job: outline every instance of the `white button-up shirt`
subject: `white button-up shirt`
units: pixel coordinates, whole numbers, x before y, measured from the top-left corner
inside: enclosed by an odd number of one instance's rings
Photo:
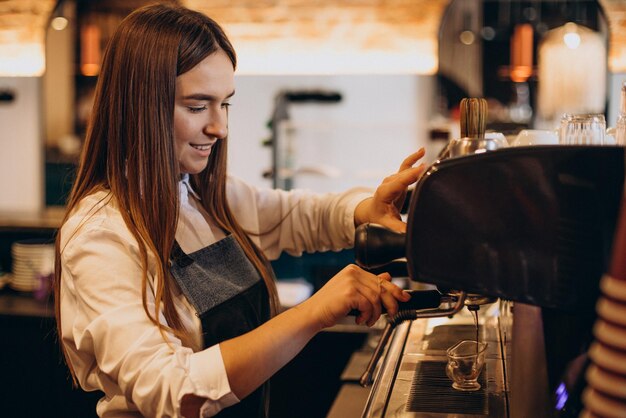
[[[106,192],[101,191],[84,198],[61,229],[61,317],[62,339],[69,359],[84,390],[102,390],[105,396],[98,403],[97,412],[100,417],[180,417],[180,401],[184,394],[193,394],[207,399],[201,410],[201,416],[208,417],[239,401],[230,388],[219,345],[195,352],[170,334],[170,344],[165,342],[158,329],[148,318],[142,305],[141,286],[141,268],[137,242],[127,228],[115,202]],[[307,252],[344,249],[352,245],[354,237],[354,209],[359,202],[372,194],[369,190],[356,189],[340,194],[315,194],[305,191],[258,190],[231,176],[227,185],[228,198],[235,217],[269,259],[276,259],[283,250],[295,256]],[[179,184],[181,206],[176,238],[183,250],[189,253],[210,245],[223,237],[223,232],[210,223],[185,177]],[[177,287],[175,294],[175,304],[187,329],[193,330],[197,345],[202,346],[201,326],[193,308]],[[154,258],[149,256],[149,282],[154,281],[155,267]],[[154,294],[148,291],[148,310],[154,311]],[[161,323],[167,324],[162,313],[158,318]]]

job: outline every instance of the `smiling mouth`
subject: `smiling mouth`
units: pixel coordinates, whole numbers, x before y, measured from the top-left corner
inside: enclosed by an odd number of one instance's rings
[[[203,151],[209,150],[211,148],[212,144],[198,145],[194,144],[190,144],[192,147],[198,150]]]

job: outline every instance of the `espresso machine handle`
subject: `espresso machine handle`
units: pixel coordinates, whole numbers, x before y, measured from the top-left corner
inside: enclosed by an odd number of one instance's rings
[[[439,307],[442,302],[442,294],[437,290],[409,290],[405,292],[410,293],[411,297],[407,302],[398,302],[398,311],[411,310],[418,310],[435,308]],[[354,309],[349,312],[349,316],[358,316],[360,312]],[[382,312],[383,314],[387,313],[384,306],[382,306]]]
[[[355,232],[355,260],[356,264],[365,269],[371,269],[383,266],[395,260],[405,258],[406,234],[394,231],[382,225],[371,223],[366,223],[358,226]]]
[[[387,322],[376,347],[364,372],[360,379],[361,386],[366,387],[370,385],[373,381],[373,374],[392,333],[396,326],[407,320],[412,320],[420,318],[430,318],[448,316],[454,315],[464,307],[466,296],[466,292],[460,292],[451,298],[442,294],[441,302],[451,306],[447,308],[440,308],[417,310],[404,310],[391,317],[387,316]]]

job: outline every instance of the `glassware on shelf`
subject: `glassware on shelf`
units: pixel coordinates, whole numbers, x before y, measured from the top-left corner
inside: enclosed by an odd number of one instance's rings
[[[624,82],[621,87],[620,106],[619,113],[615,129],[615,140],[616,144],[622,146],[626,145],[626,82]]]
[[[561,119],[559,135],[559,143],[562,145],[607,145],[606,134],[606,122],[603,114],[564,114]]]

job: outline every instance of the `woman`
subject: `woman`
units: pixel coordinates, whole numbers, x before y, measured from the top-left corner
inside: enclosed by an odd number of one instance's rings
[[[391,283],[388,275],[375,276],[354,266],[347,266],[307,301],[281,314],[269,258],[276,258],[282,250],[293,253],[345,248],[352,244],[355,225],[365,222],[379,222],[397,230],[405,228],[397,213],[407,187],[419,178],[424,166],[412,167],[423,154],[422,150],[407,158],[398,173],[386,179],[371,198],[356,189],[342,194],[314,195],[298,191],[258,190],[226,175],[227,121],[229,102],[234,93],[235,52],[220,27],[206,16],[183,8],[157,5],[136,10],[123,21],[106,50],[96,92],[94,108],[64,223],[58,235],[55,292],[57,323],[65,357],[75,379],[86,390],[102,390],[105,395],[97,405],[98,416],[221,416],[262,417],[267,415],[265,382],[300,351],[317,332],[336,323],[353,308],[361,312],[355,321],[371,326],[381,314],[381,305],[393,314],[397,309],[397,300],[406,301],[410,296]]]

